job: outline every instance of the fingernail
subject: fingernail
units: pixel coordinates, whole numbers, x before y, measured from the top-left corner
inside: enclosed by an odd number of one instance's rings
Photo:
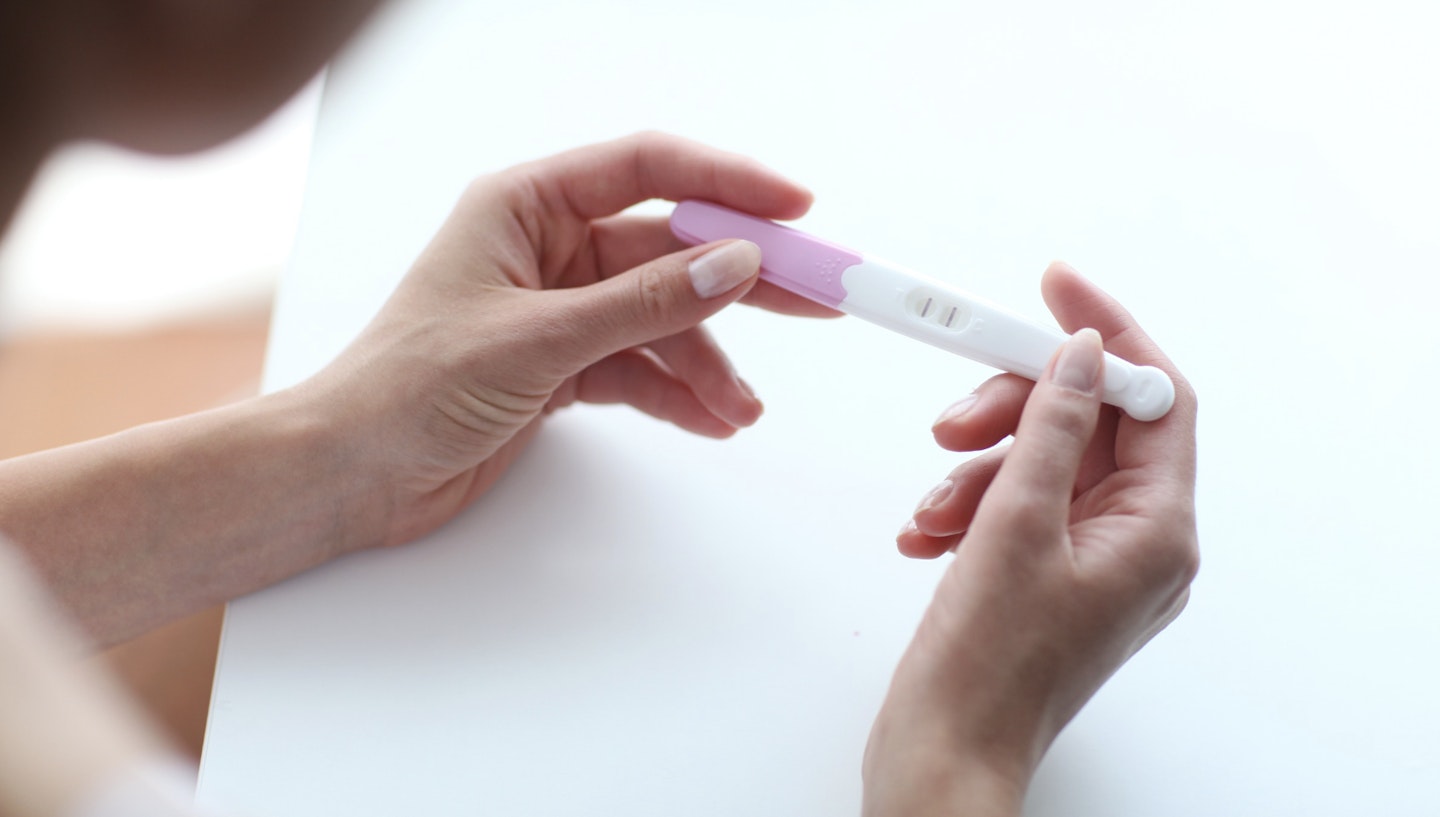
[[[1099,379],[1103,364],[1103,344],[1097,331],[1087,328],[1077,332],[1066,342],[1056,363],[1052,379],[1058,385],[1085,394],[1093,393]]]
[[[915,515],[924,512],[938,505],[949,496],[954,486],[952,480],[946,479],[936,486],[920,501],[915,510]]]
[[[708,299],[730,291],[757,273],[761,257],[759,247],[750,241],[737,240],[710,251],[691,261],[688,268],[693,288],[700,298]]]
[[[975,405],[978,400],[978,394],[971,394],[955,403],[945,410],[937,419],[933,425],[939,425],[955,419],[961,416],[967,412]]]
[[[903,525],[897,535],[897,539],[902,538],[913,533],[918,532],[918,527],[913,518],[912,518]]]

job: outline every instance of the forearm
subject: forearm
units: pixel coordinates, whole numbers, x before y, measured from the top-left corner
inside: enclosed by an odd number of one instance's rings
[[[378,500],[357,453],[328,422],[293,393],[280,393],[217,410],[133,429],[113,436],[0,463],[0,531],[23,548],[68,612],[101,644],[115,643],[183,615],[263,587],[369,543],[382,532],[386,503]]]
[[[954,766],[942,769],[928,763],[919,768],[902,771],[887,778],[885,786],[867,786],[861,817],[1020,817],[1025,793],[1016,789],[1012,782],[1001,777],[982,765]]]
[[[913,688],[892,689],[875,722],[866,749],[862,773],[865,782],[862,817],[1017,817],[1021,813],[1030,775],[1029,764],[1008,748],[962,737],[964,731],[946,723],[945,710],[924,701],[924,692]]]

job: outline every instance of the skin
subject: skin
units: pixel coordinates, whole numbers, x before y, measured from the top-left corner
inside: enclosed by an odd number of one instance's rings
[[[864,764],[867,815],[1018,815],[1034,769],[1056,736],[1107,678],[1183,610],[1199,563],[1194,504],[1196,397],[1187,382],[1119,304],[1062,263],[1047,269],[1041,291],[1062,327],[1075,333],[1037,385],[1008,374],[992,379],[935,424],[936,441],[953,451],[983,451],[1013,433],[1014,444],[968,460],[924,499],[897,539],[901,552],[918,558],[956,552],[900,665],[872,733]],[[1141,423],[1098,401],[1102,337],[1106,349],[1134,362],[1164,369],[1176,383],[1176,405],[1158,422]]]
[[[795,218],[809,208],[809,192],[746,158],[660,134],[642,134],[536,162],[476,181],[368,331],[322,375],[294,389],[210,412],[0,464],[0,530],[22,546],[70,613],[100,646],[120,642],[168,621],[254,590],[354,550],[407,542],[440,524],[494,483],[532,437],[542,414],[572,402],[626,402],[698,433],[722,438],[755,421],[762,409],[698,323],[736,299],[795,315],[831,313],[749,277],[714,298],[699,298],[689,284],[688,263],[713,247],[684,248],[659,220],[614,215],[645,198],[704,197],[770,217]],[[356,29],[375,3],[260,0],[194,4],[169,0],[61,0],[49,5],[17,2],[0,6],[14,69],[0,83],[25,90],[8,99],[4,178],[19,180],[0,195],[8,219],[41,158],[70,139],[98,138],[153,152],[200,149],[244,130],[298,89]],[[544,326],[564,326],[571,334],[534,330]]]
[[[79,797],[104,785],[147,757],[159,756],[167,749],[151,728],[140,719],[109,678],[74,660],[85,649],[19,556],[7,543],[0,539],[0,813],[17,817],[45,817],[69,813]]]
[[[757,420],[762,407],[700,324],[736,300],[796,316],[834,314],[757,281],[758,251],[741,241],[683,249],[659,220],[623,215],[628,205],[651,198],[704,198],[772,219],[797,218],[812,200],[807,190],[746,158],[662,134],[641,134],[555,156],[476,180],[368,329],[323,373],[283,393],[0,464],[0,530],[16,544],[15,556],[0,552],[0,814],[47,817],[161,747],[102,678],[83,674],[68,661],[66,644],[109,644],[359,549],[400,545],[436,528],[496,482],[531,440],[546,414],[575,402],[624,403],[696,433],[722,438]],[[1139,424],[1102,407],[1086,382],[1097,366],[1099,338],[1082,332],[1037,387],[1003,376],[982,386],[969,410],[937,423],[936,440],[955,451],[982,450],[1013,433],[1014,447],[963,464],[898,538],[902,553],[923,558],[959,548],[878,716],[864,762],[867,815],[1016,814],[1030,775],[1054,735],[1113,670],[1179,611],[1196,564],[1193,504],[1195,400],[1181,377],[1120,307],[1068,269],[1056,266],[1045,278],[1046,299],[1066,329],[1094,326],[1113,352],[1172,372],[1179,392],[1176,408],[1157,424]],[[360,25],[375,4],[358,0],[52,0],[46,3],[0,0],[0,223],[8,223],[39,163],[57,146],[73,139],[101,139],[152,152],[181,152],[210,146],[250,127],[304,83]],[[84,636],[68,636],[64,617],[76,621]]]
[[[781,291],[757,287],[758,255],[750,256],[739,283],[712,298],[698,295],[688,265],[720,245],[681,248],[661,220],[614,214],[644,198],[706,198],[769,217],[793,218],[809,207],[809,193],[748,159],[669,136],[642,134],[532,163],[477,181],[370,326],[328,369],[297,387],[222,409],[0,464],[0,530],[27,548],[54,591],[99,643],[113,643],[358,549],[406,543],[442,524],[492,485],[528,444],[545,413],[577,401],[628,404],[699,434],[723,438],[758,419],[762,408],[699,323],[742,297],[783,312],[817,312]]]

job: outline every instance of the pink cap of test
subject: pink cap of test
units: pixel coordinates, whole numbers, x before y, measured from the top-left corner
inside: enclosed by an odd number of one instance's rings
[[[723,239],[743,239],[755,243],[762,250],[761,278],[826,306],[836,307],[848,296],[840,280],[845,269],[864,262],[860,254],[791,228],[707,202],[688,200],[678,204],[670,218],[671,231],[681,240],[692,245]]]

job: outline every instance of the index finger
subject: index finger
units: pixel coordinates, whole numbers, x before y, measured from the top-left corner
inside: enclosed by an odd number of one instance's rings
[[[720,203],[764,218],[795,219],[807,212],[813,199],[811,192],[753,159],[669,134],[644,132],[611,141],[585,146],[516,167],[513,171],[528,179],[552,209],[586,221],[611,215],[640,202],[657,198],[675,201],[698,198]]]

